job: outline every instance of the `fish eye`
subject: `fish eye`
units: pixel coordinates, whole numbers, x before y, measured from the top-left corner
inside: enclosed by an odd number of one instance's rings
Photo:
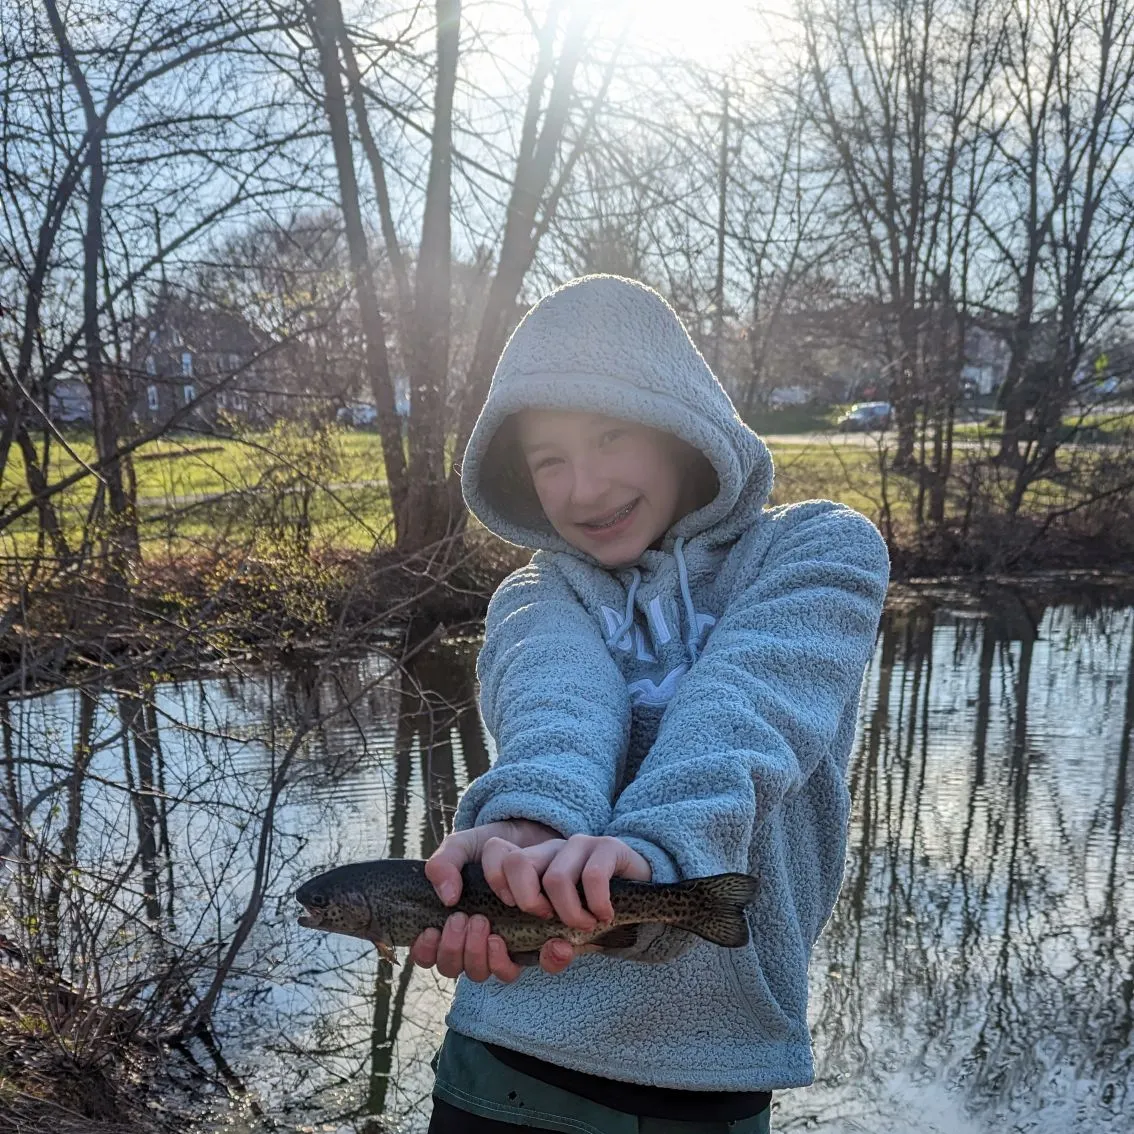
[[[312,891],[306,892],[300,891],[297,895],[297,900],[302,904],[310,908],[324,908],[329,904],[329,900],[326,894],[320,891]]]

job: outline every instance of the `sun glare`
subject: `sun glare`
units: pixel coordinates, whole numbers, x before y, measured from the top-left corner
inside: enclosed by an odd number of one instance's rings
[[[767,40],[771,19],[787,10],[786,0],[765,0],[756,4],[750,0],[632,0],[633,38],[642,45],[654,47],[708,66],[724,66],[733,57]]]

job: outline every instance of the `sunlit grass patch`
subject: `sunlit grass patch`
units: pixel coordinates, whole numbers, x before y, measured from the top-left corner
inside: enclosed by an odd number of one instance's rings
[[[833,442],[797,443],[772,444],[771,449],[775,466],[775,483],[771,503],[783,504],[812,499],[829,499],[844,503],[877,520],[885,505],[879,453],[875,447],[864,445],[845,445]],[[905,479],[889,473],[886,486],[891,506],[900,515],[907,515],[910,507]]]

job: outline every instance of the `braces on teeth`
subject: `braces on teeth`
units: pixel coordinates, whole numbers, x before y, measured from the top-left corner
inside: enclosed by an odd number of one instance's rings
[[[585,526],[600,528],[612,526],[627,515],[633,508],[637,502],[636,500],[618,512],[610,519],[600,524],[590,523]]]

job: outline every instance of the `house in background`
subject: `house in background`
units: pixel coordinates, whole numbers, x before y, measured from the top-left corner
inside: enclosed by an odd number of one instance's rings
[[[961,370],[961,378],[964,383],[970,383],[977,396],[987,396],[993,394],[1000,386],[1007,374],[1011,351],[1008,337],[1001,331],[982,326],[970,325],[965,332],[965,360]]]
[[[271,374],[256,361],[264,349],[253,329],[231,312],[200,306],[164,291],[141,327],[130,358],[133,383],[132,417],[139,422],[158,426],[174,419],[187,427],[215,424],[221,414],[257,423],[269,419],[275,411]]]
[[[378,422],[378,409],[372,400],[349,401],[337,409],[335,420],[344,425],[364,428],[375,427]],[[411,398],[411,389],[408,376],[398,375],[393,377],[394,395],[394,410],[403,428],[410,414]]]

